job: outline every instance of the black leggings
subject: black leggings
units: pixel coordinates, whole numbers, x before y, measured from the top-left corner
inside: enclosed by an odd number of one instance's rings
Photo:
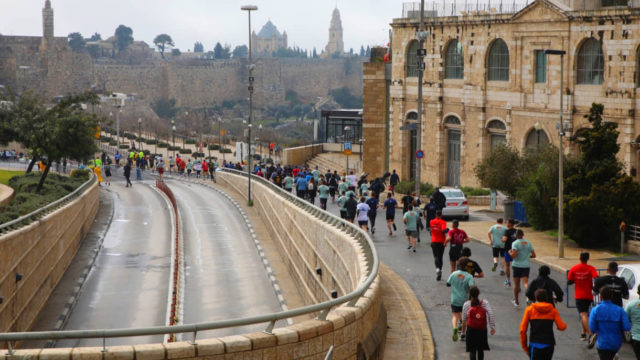
[[[640,359],[640,341],[633,340],[632,343],[633,349],[637,359]]]
[[[444,244],[440,243],[432,242],[431,245],[432,250],[436,269],[442,269],[443,263]]]
[[[554,346],[548,346],[548,347],[541,349],[534,348],[530,347],[530,359],[533,360],[551,360],[553,356],[554,350]]]
[[[484,351],[482,350],[473,350],[469,352],[469,356],[470,360],[484,360]]]
[[[376,212],[369,212],[368,214],[369,220],[371,224],[371,228],[373,228],[375,227],[375,223],[377,214]]]
[[[599,349],[597,350],[600,358],[600,360],[613,360],[616,354],[617,354],[617,350],[603,350]]]

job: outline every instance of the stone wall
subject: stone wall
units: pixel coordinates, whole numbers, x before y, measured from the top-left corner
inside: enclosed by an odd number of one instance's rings
[[[298,165],[303,164],[312,158],[316,155],[323,152],[323,144],[316,144],[314,145],[310,145],[291,148],[287,148],[283,150],[283,164],[294,165]]]
[[[386,145],[387,141],[386,134],[387,114],[386,110],[388,106],[386,93],[387,83],[385,75],[385,70],[386,64],[381,62],[368,62],[363,65],[363,137],[368,140],[363,145],[364,150],[363,155],[363,172],[371,174],[382,174],[389,169],[386,163]]]
[[[13,198],[14,194],[14,190],[10,187],[3,184],[0,184],[0,208],[1,208],[9,204]]]
[[[334,346],[334,360],[379,359],[379,349],[384,339],[386,319],[378,277],[353,307],[342,305],[331,311],[325,320],[309,320],[286,327],[273,329],[273,333],[259,332],[213,339],[198,340],[196,344],[186,342],[127,346],[110,346],[104,354],[100,348],[81,348],[22,350],[16,352],[17,356],[52,360],[99,359],[202,359],[213,360],[236,359],[261,359],[265,360],[286,359],[324,359],[330,347]],[[351,236],[337,227],[319,220],[279,195],[270,187],[255,180],[253,189],[254,203],[266,217],[265,222],[274,235],[284,259],[291,271],[291,276],[296,281],[306,306],[329,299],[331,290],[337,290],[340,296],[355,289],[366,277],[366,265],[365,251]],[[246,185],[246,177],[221,172],[219,178],[243,195]],[[315,272],[317,266],[324,270],[320,277]]]
[[[41,219],[19,229],[0,235],[0,294],[5,300],[0,306],[0,332],[20,332],[29,330],[70,263],[75,255],[82,241],[92,225],[99,206],[99,192],[97,181],[77,199]],[[16,274],[22,274],[22,279],[17,281]]]
[[[478,186],[473,169],[491,150],[491,139],[494,134],[501,135],[517,149],[522,150],[536,123],[542,126],[542,135],[558,146],[558,132],[555,127],[559,117],[559,100],[562,92],[564,101],[564,117],[571,127],[563,141],[567,153],[577,153],[577,146],[569,140],[578,130],[590,126],[584,116],[593,102],[605,104],[605,120],[616,122],[619,126],[621,147],[618,157],[629,172],[640,167],[638,149],[632,142],[640,137],[640,112],[635,110],[640,99],[637,92],[638,56],[636,39],[640,38],[640,17],[636,10],[618,7],[591,11],[575,11],[557,6],[551,1],[537,0],[516,14],[492,13],[427,18],[426,30],[430,33],[425,45],[427,52],[423,87],[422,145],[426,155],[421,164],[422,181],[438,184],[457,185],[450,182],[449,134],[460,133],[460,185]],[[409,161],[415,155],[410,152],[410,132],[399,129],[407,123],[408,114],[417,110],[417,76],[407,76],[407,61],[410,44],[415,40],[417,19],[393,19],[392,84],[389,92],[391,117],[390,130],[391,168],[396,168],[403,180],[409,178]],[[600,85],[580,84],[577,79],[578,49],[590,37],[602,44],[604,67],[604,82]],[[503,39],[509,50],[509,79],[505,81],[488,81],[488,52],[496,39]],[[453,40],[459,41],[463,52],[463,79],[445,78],[446,50]],[[546,65],[546,82],[535,82],[536,61],[535,52],[545,49],[565,50],[563,80],[563,90],[560,89],[560,56],[549,56]],[[487,126],[496,119],[506,130],[495,131]],[[458,120],[459,124],[446,124],[445,119],[450,116]]]

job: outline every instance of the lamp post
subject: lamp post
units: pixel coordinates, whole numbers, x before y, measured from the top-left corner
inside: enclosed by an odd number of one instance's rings
[[[351,129],[349,126],[345,126],[343,129],[343,150],[344,148],[344,143],[349,142],[347,141],[348,139],[347,134],[349,133]],[[346,161],[346,170],[347,176],[349,173],[349,155],[345,155]]]
[[[223,145],[222,139],[221,124],[222,120],[220,116],[218,116],[218,131],[219,137],[218,135],[219,145],[219,151],[222,155],[223,159],[223,163],[225,160],[225,153],[223,152],[222,143]]]
[[[175,125],[174,120],[171,120],[172,130],[172,137],[173,143],[172,147],[173,151],[173,157],[175,161],[175,133],[176,129]]]
[[[138,140],[140,149],[142,152],[143,148],[142,144],[141,129],[142,119],[140,118],[138,118],[138,127],[139,133]]]
[[[560,84],[559,93],[560,97],[559,110],[559,121],[556,126],[558,130],[559,140],[559,145],[558,192],[558,258],[564,258],[564,226],[563,203],[563,139],[566,127],[563,121],[563,85],[564,55],[567,53],[563,50],[545,50],[545,55],[560,55],[561,68],[560,75]]]
[[[125,104],[125,102],[124,98],[117,96],[112,95],[111,99],[112,97],[113,104],[116,109],[116,127],[117,147],[117,151],[121,150],[120,149],[120,113]]]
[[[252,169],[251,142],[251,132],[253,113],[253,93],[254,89],[253,84],[254,80],[253,73],[255,66],[252,62],[252,50],[251,27],[251,11],[257,11],[258,7],[254,5],[243,5],[240,10],[247,11],[248,16],[249,52],[249,84],[248,88],[249,94],[249,108],[248,131],[248,142],[249,154],[247,170],[248,182],[248,204],[250,207],[253,203],[251,195],[251,173]]]
[[[423,95],[423,74],[426,67],[424,62],[424,58],[426,55],[426,50],[424,47],[426,38],[429,32],[425,31],[424,20],[424,0],[421,0],[420,5],[420,21],[417,36],[419,40],[418,53],[419,64],[418,77],[418,106],[417,104],[418,120],[416,126],[416,150],[421,150],[422,131]],[[413,154],[410,155],[416,158],[412,160],[416,162],[415,169],[415,191],[419,199],[420,196],[421,161],[422,160]]]
[[[265,140],[263,139],[259,142],[260,146],[260,150],[261,158],[263,153],[262,150],[263,150],[262,147],[262,142]],[[262,124],[259,124],[259,135],[262,136],[262,128],[263,128]]]
[[[363,144],[365,143],[366,139],[362,138],[359,139],[360,150],[359,157],[360,163],[362,166],[363,150]],[[362,168],[361,170],[363,170]]]

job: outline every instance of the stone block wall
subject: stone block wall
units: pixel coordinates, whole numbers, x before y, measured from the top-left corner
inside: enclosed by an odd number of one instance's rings
[[[385,167],[386,153],[385,149],[387,144],[386,132],[387,116],[387,87],[385,75],[385,68],[386,64],[381,62],[369,62],[363,64],[363,137],[368,140],[364,143],[363,162],[363,171],[370,174],[382,174],[387,170]]]
[[[283,150],[283,164],[299,165],[303,164],[309,160],[314,156],[323,152],[323,144],[317,144],[313,145],[310,145],[291,148],[287,148]]]
[[[15,332],[28,331],[72,260],[85,236],[92,225],[99,206],[99,191],[97,181],[77,199],[41,219],[19,229],[0,235],[0,296],[4,297],[4,301],[0,306],[0,332]],[[17,273],[22,274],[22,280],[16,281]]]

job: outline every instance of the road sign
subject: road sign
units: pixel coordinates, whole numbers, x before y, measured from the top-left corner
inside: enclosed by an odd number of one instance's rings
[[[417,152],[416,150],[416,156],[418,159],[422,159],[424,156],[424,152],[422,150],[418,150]]]
[[[220,130],[220,136],[225,136],[227,134],[227,130]]]
[[[352,155],[352,143],[350,142],[346,142],[344,143],[343,144],[344,148],[343,149],[343,154],[346,155]]]

